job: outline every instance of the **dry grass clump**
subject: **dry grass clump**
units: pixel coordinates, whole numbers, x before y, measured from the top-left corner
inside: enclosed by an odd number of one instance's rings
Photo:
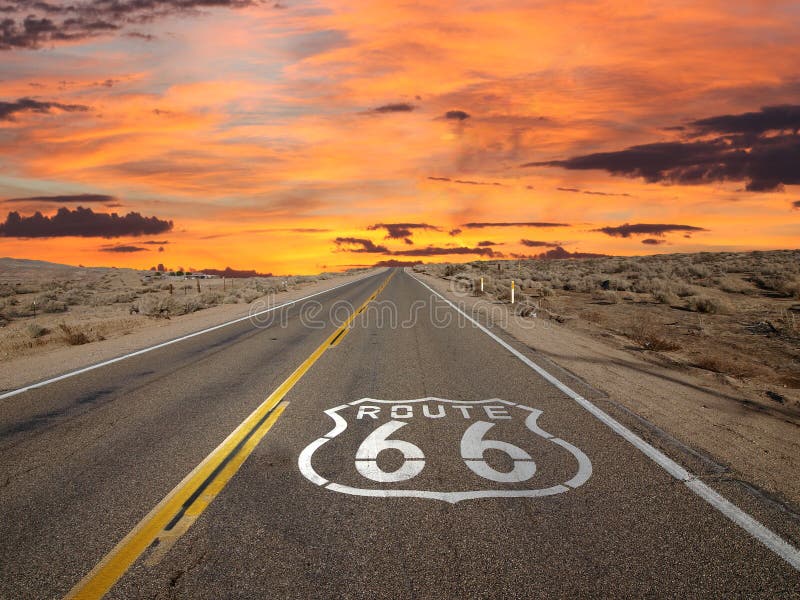
[[[670,338],[664,326],[657,323],[653,320],[648,318],[644,318],[633,324],[627,332],[627,336],[640,347],[645,350],[658,351],[672,351],[679,350],[680,346]]]
[[[732,311],[732,307],[727,301],[717,298],[702,295],[690,297],[687,303],[687,308],[692,311],[708,314],[730,314]]]
[[[730,375],[741,379],[754,376],[764,371],[751,363],[716,354],[704,354],[691,361],[691,366],[713,372],[723,374]]]
[[[26,330],[31,339],[36,339],[40,338],[51,332],[46,328],[37,323],[27,323]]]
[[[59,327],[63,341],[72,346],[87,344],[91,341],[87,333],[75,326],[70,326],[62,322]]]

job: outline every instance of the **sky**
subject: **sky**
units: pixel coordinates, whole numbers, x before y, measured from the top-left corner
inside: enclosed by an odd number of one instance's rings
[[[795,1],[600,1],[383,2],[207,0],[0,0],[0,255],[93,266],[254,269],[263,273],[301,274],[365,265],[520,258],[797,248],[800,237],[800,5]]]

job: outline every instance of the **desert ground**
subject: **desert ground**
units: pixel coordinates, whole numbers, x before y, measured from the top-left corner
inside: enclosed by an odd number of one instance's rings
[[[312,276],[188,279],[182,276],[157,275],[150,271],[110,268],[85,268],[23,259],[1,258],[0,266],[0,388],[11,388],[169,339],[246,315],[254,302],[278,303],[326,288],[362,275],[365,270],[357,269],[340,273],[324,273]]]
[[[511,281],[515,282],[515,313],[548,319],[612,340],[635,352],[646,352],[680,368],[695,369],[713,373],[732,385],[763,389],[764,396],[773,402],[800,408],[800,251],[713,253],[580,260],[548,260],[432,265],[416,268],[420,271],[454,281],[458,287],[480,295],[480,277],[484,278],[484,295],[498,302],[510,302]]]

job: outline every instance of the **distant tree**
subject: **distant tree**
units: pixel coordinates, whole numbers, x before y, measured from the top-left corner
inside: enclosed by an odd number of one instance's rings
[[[165,272],[166,270],[165,266],[163,264],[159,263],[156,270],[160,272]]]

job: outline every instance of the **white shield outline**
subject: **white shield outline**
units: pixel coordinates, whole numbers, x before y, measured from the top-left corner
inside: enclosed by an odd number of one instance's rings
[[[311,482],[326,489],[351,495],[371,497],[413,497],[439,500],[454,504],[462,500],[495,497],[542,497],[560,494],[583,485],[592,475],[592,465],[589,459],[580,449],[565,441],[550,434],[538,427],[537,420],[542,411],[520,404],[495,398],[486,400],[470,401],[451,400],[435,397],[428,397],[414,400],[381,400],[364,398],[323,411],[335,422],[334,428],[326,435],[310,443],[299,455],[298,466],[301,473]],[[526,427],[535,434],[569,451],[578,462],[578,470],[575,476],[562,484],[540,489],[528,490],[479,490],[459,492],[437,492],[421,490],[385,490],[356,488],[331,482],[319,475],[314,469],[311,461],[314,454],[319,448],[342,433],[347,429],[348,423],[338,412],[349,407],[363,403],[398,404],[412,404],[432,401],[472,406],[490,403],[500,403],[525,410],[531,413],[525,420]]]

